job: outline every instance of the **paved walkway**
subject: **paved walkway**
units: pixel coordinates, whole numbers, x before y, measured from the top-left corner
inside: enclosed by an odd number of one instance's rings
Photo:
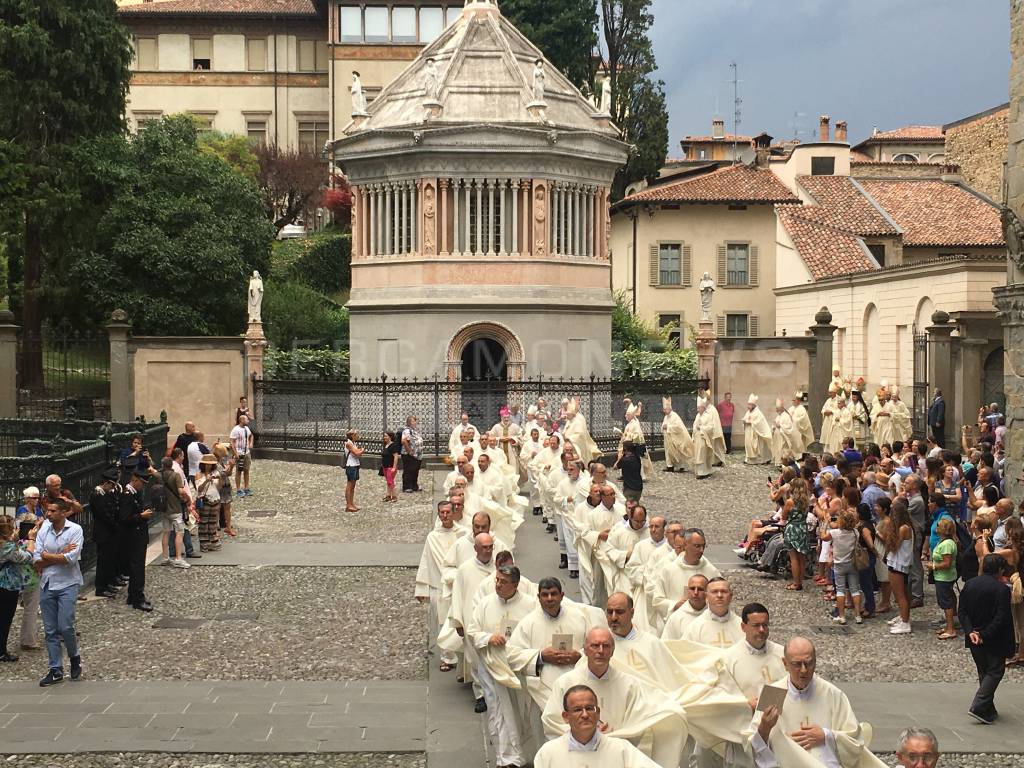
[[[426,749],[427,684],[423,682],[389,681],[279,682],[248,681],[154,682],[107,682],[82,680],[42,689],[36,683],[4,683],[0,703],[0,742],[5,753],[135,752],[282,753],[401,751],[421,752]]]
[[[396,543],[392,544],[366,543],[247,543],[233,541],[218,551],[203,553],[202,558],[188,561],[194,566],[246,566],[293,567],[313,566],[332,567],[418,567],[422,548],[421,544]],[[151,564],[160,559],[160,549],[149,551]]]

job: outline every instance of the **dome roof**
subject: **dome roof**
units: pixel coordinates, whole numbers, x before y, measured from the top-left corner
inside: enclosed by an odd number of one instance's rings
[[[368,117],[358,117],[343,130],[346,136],[396,128],[424,128],[473,124],[502,125],[592,132],[618,139],[619,131],[567,78],[545,59],[543,53],[501,15],[496,3],[489,0],[468,0],[462,14],[397,77],[388,85],[366,110]],[[543,73],[541,90],[536,89],[537,61]]]

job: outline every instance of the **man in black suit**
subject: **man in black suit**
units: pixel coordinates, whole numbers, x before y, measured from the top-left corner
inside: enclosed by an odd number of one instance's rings
[[[936,442],[941,447],[945,447],[945,405],[941,390],[936,388],[932,403],[928,409],[927,420],[928,427]]]
[[[1006,561],[1001,555],[994,554],[984,557],[980,576],[967,582],[960,595],[959,618],[965,634],[965,645],[970,650],[978,671],[979,687],[968,713],[981,723],[991,724],[998,716],[994,703],[994,694],[1004,674],[1006,658],[1014,655],[1016,645],[1011,613],[1011,599],[1007,576],[1010,570]]]

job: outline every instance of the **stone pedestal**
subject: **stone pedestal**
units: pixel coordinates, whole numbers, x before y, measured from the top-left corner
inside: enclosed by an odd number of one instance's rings
[[[255,408],[255,388],[253,382],[254,378],[262,378],[264,373],[264,353],[268,343],[264,334],[261,322],[250,321],[245,337],[246,369],[246,394],[251,408]]]
[[[716,403],[717,397],[715,382],[715,371],[717,338],[713,320],[701,320],[698,325],[698,331],[696,343],[698,361],[697,368],[697,378],[702,379],[707,379],[709,396],[712,404]]]
[[[14,314],[7,310],[0,312],[0,418],[16,418],[18,414],[17,409],[17,335],[18,327],[14,323]]]
[[[134,401],[131,388],[131,370],[128,344],[131,327],[126,312],[116,308],[111,315],[111,319],[106,325],[110,347],[110,412],[112,421],[128,422],[134,419]]]
[[[821,406],[828,397],[828,389],[832,378],[833,360],[833,338],[837,327],[831,324],[832,316],[828,308],[823,306],[815,316],[815,324],[810,327],[810,331],[816,342],[816,349],[810,365],[810,376],[808,384],[808,412],[816,435],[820,435],[822,421]]]
[[[945,404],[945,412],[946,420],[944,433],[947,448],[955,449],[960,436],[961,418],[956,406],[957,401],[955,375],[954,344],[958,341],[951,336],[956,327],[950,321],[950,316],[942,310],[936,310],[932,316],[932,325],[927,327],[929,348],[928,353],[929,383],[933,391],[928,395],[933,395],[935,389],[941,390]]]

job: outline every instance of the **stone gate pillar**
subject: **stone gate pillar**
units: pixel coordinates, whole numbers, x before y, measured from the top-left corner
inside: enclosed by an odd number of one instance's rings
[[[128,422],[133,420],[134,405],[131,386],[131,377],[129,348],[129,337],[131,328],[127,314],[123,309],[115,309],[111,314],[111,319],[106,325],[110,347],[110,408],[111,420],[115,422]]]
[[[928,351],[929,383],[933,391],[928,396],[929,403],[935,389],[940,389],[943,395],[946,419],[944,432],[946,447],[954,449],[959,441],[961,418],[957,411],[956,404],[954,345],[956,341],[951,335],[956,326],[950,323],[950,316],[945,311],[937,310],[932,315],[932,325],[927,327],[929,347]]]
[[[837,327],[831,324],[832,314],[824,305],[815,315],[815,324],[809,328],[816,342],[816,352],[810,364],[808,400],[809,404],[808,411],[815,434],[820,435],[822,423],[821,405],[828,397],[828,389],[832,378],[833,360],[833,338]]]
[[[9,311],[5,310],[0,313],[0,418],[17,418],[18,414],[17,405],[17,335],[18,327],[14,323],[14,315]]]
[[[696,341],[697,357],[697,379],[707,379],[710,404],[713,408],[718,399],[716,387],[717,338],[713,321],[707,320],[700,320]]]

